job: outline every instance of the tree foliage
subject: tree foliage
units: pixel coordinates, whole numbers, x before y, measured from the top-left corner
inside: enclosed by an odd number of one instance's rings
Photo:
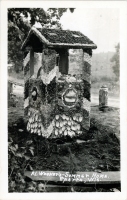
[[[119,79],[120,73],[120,44],[118,43],[115,48],[116,48],[116,52],[115,53],[111,59],[110,61],[114,63],[113,68],[113,70],[115,74],[117,79]]]
[[[15,66],[14,65],[14,69],[17,73],[18,72],[22,69],[23,52],[19,49],[21,49],[21,45],[28,32],[33,25],[35,25],[35,23],[39,22],[43,28],[44,27],[51,28],[51,27],[55,28],[59,28],[61,29],[60,19],[63,14],[63,13],[67,11],[67,8],[49,8],[46,12],[44,9],[40,8],[12,8],[8,9],[8,63],[13,62]],[[74,8],[69,8],[71,13],[72,12],[74,11]]]

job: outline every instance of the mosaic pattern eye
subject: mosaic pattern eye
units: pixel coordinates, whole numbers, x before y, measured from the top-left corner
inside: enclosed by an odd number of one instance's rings
[[[37,98],[37,88],[35,86],[32,91],[32,98],[35,102]]]

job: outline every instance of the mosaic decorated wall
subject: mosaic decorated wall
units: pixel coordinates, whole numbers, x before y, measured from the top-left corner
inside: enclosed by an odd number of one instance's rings
[[[88,50],[84,50],[83,59],[82,77],[83,83],[83,105],[82,103],[83,112],[87,114],[84,115],[83,127],[87,130],[89,129],[90,125],[90,109],[91,93],[91,66],[92,50],[90,49]]]
[[[24,60],[24,71],[25,81],[24,100],[24,104],[25,114],[27,117],[27,130],[32,133],[40,135],[47,138],[54,138],[58,137],[67,136],[67,135],[71,137],[82,135],[85,130],[89,130],[90,122],[90,84],[91,62],[91,51],[85,52],[84,50],[83,55],[82,70],[82,74],[78,74],[64,75],[59,72],[59,68],[56,64],[57,53],[53,50],[44,49],[42,53],[34,53],[34,65],[30,63],[30,53],[27,54]],[[30,65],[34,68],[30,72]]]

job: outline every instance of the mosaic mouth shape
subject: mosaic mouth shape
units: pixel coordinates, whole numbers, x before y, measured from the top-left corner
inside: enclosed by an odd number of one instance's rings
[[[70,89],[67,89],[63,95],[63,101],[64,105],[69,106],[67,107],[71,107],[75,106],[75,104],[77,101],[77,92],[72,88],[68,88]]]

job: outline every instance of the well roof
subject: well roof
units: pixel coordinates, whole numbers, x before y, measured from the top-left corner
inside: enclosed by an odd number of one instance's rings
[[[43,43],[50,47],[60,47],[77,48],[87,48],[96,49],[97,47],[89,38],[81,33],[82,32],[76,31],[64,30],[58,29],[54,29],[38,28],[32,27],[29,33],[22,46],[22,49],[24,49],[27,45],[30,39],[31,35],[36,35],[42,43]]]

